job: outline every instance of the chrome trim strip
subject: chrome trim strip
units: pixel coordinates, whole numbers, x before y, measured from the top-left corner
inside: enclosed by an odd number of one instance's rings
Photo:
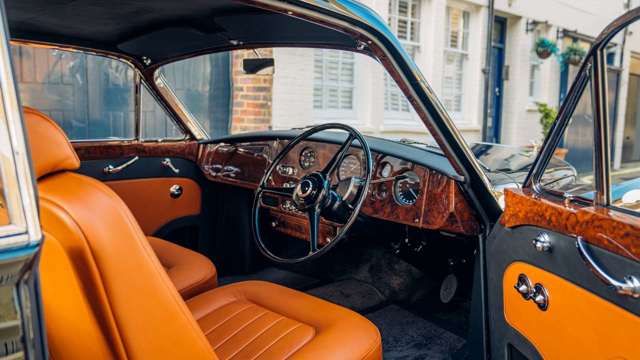
[[[604,52],[598,50],[594,57],[594,75],[592,84],[594,104],[593,105],[595,118],[594,131],[594,143],[595,147],[594,152],[594,170],[596,190],[594,201],[594,206],[608,206],[610,202],[610,159],[609,134],[609,117],[606,86],[607,86],[607,67],[606,58]]]

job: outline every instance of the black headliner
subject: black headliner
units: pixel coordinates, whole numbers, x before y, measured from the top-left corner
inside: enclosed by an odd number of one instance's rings
[[[247,45],[289,45],[302,42],[321,46],[354,47],[356,42],[348,35],[319,25],[285,15],[261,9],[230,0],[92,0],[5,0],[11,35],[13,39],[61,44],[89,48],[117,53],[131,57],[140,61],[143,56],[150,58],[153,63],[163,62],[195,52],[233,46],[230,41],[235,40]]]

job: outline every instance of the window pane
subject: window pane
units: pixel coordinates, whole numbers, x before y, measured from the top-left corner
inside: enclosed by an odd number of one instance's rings
[[[354,54],[346,51],[322,49],[317,49],[313,51],[314,67],[314,90],[313,94],[314,102],[314,109],[321,110],[325,109],[338,110],[353,110],[353,98],[355,69]]]
[[[164,66],[160,71],[177,97],[197,120],[205,131],[211,136],[219,136],[228,134],[231,116],[229,102],[232,96],[231,81],[232,71],[240,77],[242,70],[241,57],[234,57],[232,65],[230,53],[218,53],[183,60]],[[259,82],[254,84],[250,82],[239,82],[237,86],[243,89],[242,96],[232,100],[248,103],[261,99],[263,91]]]
[[[37,109],[51,116],[64,130],[71,140],[112,139],[132,139],[135,134],[134,97],[134,71],[128,64],[114,59],[83,53],[18,45],[12,45],[13,58],[21,99],[23,104]]]
[[[617,118],[614,114],[619,113],[613,107],[617,106],[612,100],[617,90],[617,84],[619,73],[611,68],[608,73],[609,116],[611,120],[612,148],[611,181],[612,185],[611,196],[613,205],[635,211],[640,211],[640,76],[640,57],[634,53],[630,59],[628,86],[625,94],[621,92],[620,96],[626,96],[626,110],[623,117]]]
[[[184,134],[167,113],[163,107],[159,105],[155,98],[150,93],[146,86],[142,86],[141,91],[140,118],[141,124],[141,138],[146,140],[169,139],[179,139],[184,138]]]
[[[564,135],[563,141],[556,150],[554,157],[545,171],[541,182],[545,188],[569,194],[592,199],[595,191],[594,168],[594,118],[592,101],[591,87],[588,83],[576,107]]]

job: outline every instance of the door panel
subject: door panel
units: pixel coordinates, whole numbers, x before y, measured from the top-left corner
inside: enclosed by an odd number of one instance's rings
[[[108,181],[104,182],[117,193],[129,207],[145,234],[150,235],[155,233],[163,226],[174,220],[190,216],[195,216],[201,213],[201,188],[193,179],[173,177],[175,178],[146,178]],[[181,187],[182,193],[178,198],[171,197],[170,189],[175,186]]]
[[[600,246],[607,243],[596,239],[631,236],[633,232],[621,234],[613,233],[633,224],[613,223],[617,218],[603,216],[604,212],[590,208],[564,207],[558,202],[516,190],[507,192],[506,207],[500,222],[494,229],[487,242],[487,257],[489,324],[493,358],[505,360],[509,348],[513,347],[530,359],[542,359],[593,358],[608,359],[627,354],[624,347],[616,347],[615,342],[591,341],[589,345],[594,347],[592,352],[580,357],[582,350],[591,349],[580,344],[587,338],[605,333],[623,340],[633,332],[619,332],[623,329],[638,328],[640,301],[617,293],[594,275],[581,257],[576,246],[576,238],[567,234],[581,235],[596,245],[589,246],[592,255],[614,277],[620,279],[629,274],[640,275],[640,263],[633,259],[633,255],[621,245]],[[521,273],[526,275],[533,285],[540,282],[549,294],[549,308],[545,311],[540,310],[532,300],[525,300],[514,287]],[[538,251],[532,241],[541,233],[547,233],[552,248],[548,252]],[[626,244],[632,244],[634,239],[630,238]]]
[[[544,359],[564,359],[569,358],[592,359],[632,359],[638,356],[637,338],[640,327],[640,317],[631,313],[552,273],[522,262],[514,262],[507,267],[503,280],[504,314],[507,323],[530,341]],[[525,300],[513,287],[520,274],[526,274],[533,283],[543,284],[550,297],[549,308],[543,312],[531,300]]]

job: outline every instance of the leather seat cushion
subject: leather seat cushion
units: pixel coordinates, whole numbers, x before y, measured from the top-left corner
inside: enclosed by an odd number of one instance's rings
[[[147,236],[149,243],[178,291],[183,298],[187,299],[206,291],[217,287],[217,273],[216,268],[210,260],[201,254],[186,248],[156,237],[151,236]]]
[[[187,301],[188,306],[220,359],[305,359],[309,358],[338,359],[381,359],[381,339],[377,328],[367,319],[352,311],[298,291],[263,281],[247,281],[221,287],[201,294]]]

